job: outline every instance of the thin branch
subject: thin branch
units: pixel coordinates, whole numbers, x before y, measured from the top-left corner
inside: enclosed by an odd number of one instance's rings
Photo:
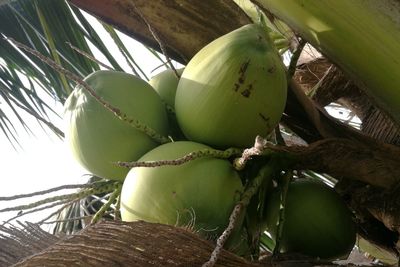
[[[114,70],[113,68],[102,62],[98,60],[88,53],[76,47],[69,42],[66,42],[70,47],[78,53],[91,60],[101,66],[109,70]]]
[[[296,49],[293,54],[288,68],[288,75],[289,79],[291,79],[295,73],[297,65],[298,59],[299,59],[304,47],[307,43],[304,39],[300,39]]]
[[[120,220],[121,218],[121,195],[117,196],[117,197],[114,213],[114,219],[116,220]]]
[[[82,205],[82,208],[88,213],[89,213],[89,209],[96,210],[96,208],[92,205],[98,202],[103,203],[103,200],[107,199],[109,197],[110,193],[109,193],[102,196],[101,197],[94,195],[92,195],[93,199],[89,203]]]
[[[57,220],[51,221],[47,221],[39,222],[37,223],[42,225],[45,224],[52,224],[57,223],[68,222],[80,220],[89,218],[93,216],[94,215],[86,215],[84,216],[74,217],[66,219]],[[110,211],[106,212],[102,215],[108,215],[113,213]]]
[[[175,74],[178,79],[180,78],[180,76],[177,71],[173,65],[171,60],[167,53],[167,51],[163,43],[159,37],[157,32],[150,24],[146,18],[137,6],[133,2],[131,3],[136,10],[136,11],[148,27],[149,31],[153,37],[159,45],[161,50],[163,54],[166,58],[167,62],[172,70],[173,70]]]
[[[13,196],[4,197],[0,197],[0,201],[7,201],[25,198],[41,195],[42,195],[54,192],[61,190],[71,189],[84,188],[89,188],[93,187],[93,184],[71,184],[69,185],[64,185],[45,190],[35,192],[31,193],[15,195]]]
[[[4,221],[2,225],[4,225],[10,223],[11,221],[24,216],[28,214],[34,213],[40,211],[55,207],[59,205],[61,205],[65,203],[69,203],[71,201],[67,200],[63,200],[63,201],[54,202],[54,203],[38,208],[34,209],[28,211],[20,212],[15,216],[10,218],[6,221]]]
[[[71,201],[70,200],[65,202],[66,204],[61,207],[57,210],[50,214],[46,217],[36,223],[36,224],[40,225],[46,223],[44,222],[56,215],[60,213],[66,208],[74,203],[79,201],[79,199],[75,199]]]
[[[257,136],[254,143],[253,147],[244,150],[241,157],[234,160],[234,166],[236,170],[242,170],[244,169],[246,164],[253,156],[260,155],[266,155],[266,154],[265,150],[268,143],[269,142],[265,139],[259,136]]]
[[[244,208],[243,203],[239,202],[234,208],[229,218],[229,222],[228,226],[224,231],[222,235],[217,239],[217,243],[215,248],[212,253],[209,260],[201,266],[204,267],[213,267],[216,263],[223,249],[223,247],[229,237],[235,228],[237,222],[243,209]]]
[[[197,151],[191,152],[180,158],[172,160],[146,161],[148,162],[117,162],[118,166],[130,168],[143,167],[157,167],[169,165],[181,165],[187,162],[200,158],[206,157],[210,157],[226,159],[236,155],[240,155],[243,150],[235,148],[231,148],[224,151],[217,150],[211,149],[204,149]]]
[[[32,203],[21,205],[5,208],[0,210],[0,212],[18,211],[30,209],[49,203],[61,200],[78,198],[82,195],[82,191],[77,193],[66,194],[64,195],[51,197],[37,201]]]
[[[115,189],[113,193],[111,195],[108,200],[96,213],[93,217],[91,221],[92,224],[97,222],[102,218],[109,207],[115,202],[116,198],[120,195],[122,187],[122,185],[119,185],[119,187]]]
[[[285,141],[281,133],[279,123],[275,128],[275,133],[276,143],[279,145],[286,145]]]
[[[67,207],[80,200],[81,199],[90,195],[98,194],[111,191],[110,188],[107,188],[111,185],[109,184],[104,184],[104,186],[99,187],[103,189],[103,192],[93,192],[92,194],[80,196],[79,198],[74,199],[68,203],[66,204],[56,211],[52,213],[37,223],[40,224],[46,223],[45,222],[45,221],[58,214]],[[111,188],[115,188],[115,185],[117,185],[117,190],[121,188],[121,183],[112,183],[113,187]],[[92,184],[92,185],[97,183],[96,182]]]
[[[279,254],[280,252],[282,235],[283,231],[283,227],[285,220],[285,211],[287,194],[290,182],[293,176],[293,172],[289,171],[282,178],[282,191],[280,197],[280,203],[281,203],[279,211],[279,219],[277,229],[277,235],[275,247],[273,251],[274,256]]]
[[[229,223],[227,227],[222,234],[217,240],[217,243],[208,261],[201,266],[204,267],[212,267],[216,264],[226,242],[229,237],[234,230],[242,212],[246,208],[250,201],[253,196],[258,192],[259,188],[265,179],[271,178],[274,171],[274,166],[271,162],[271,164],[265,166],[260,170],[258,175],[252,180],[249,186],[243,194],[240,201],[236,204],[231,214],[229,219]]]
[[[108,192],[119,186],[120,183],[116,182],[115,183],[109,184],[101,184],[103,185],[93,187],[74,193],[67,194],[50,197],[31,203],[30,204],[20,205],[12,207],[1,209],[0,212],[5,212],[19,210],[24,210],[34,208],[42,205],[60,200],[69,199],[69,200],[76,199],[80,199],[90,195],[103,193]]]

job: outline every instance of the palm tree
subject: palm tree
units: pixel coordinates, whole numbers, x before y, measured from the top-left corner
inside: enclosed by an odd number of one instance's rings
[[[93,44],[106,56],[113,69],[123,70],[82,14],[78,7],[91,13],[143,43],[156,55],[164,54],[166,60],[160,62],[168,66],[170,59],[185,64],[205,45],[221,35],[261,17],[269,20],[269,25],[280,38],[285,37],[285,44],[290,43],[291,59],[288,72],[294,76],[290,83],[287,105],[281,123],[284,128],[309,145],[305,146],[287,146],[279,142],[273,149],[296,158],[296,163],[291,167],[301,175],[335,177],[335,187],[355,213],[359,235],[363,241],[377,246],[396,258],[398,254],[397,242],[399,217],[396,191],[400,174],[398,166],[399,144],[399,78],[398,71],[400,63],[396,53],[400,45],[398,16],[400,9],[396,0],[372,1],[281,1],[277,0],[239,1],[152,1],[151,5],[146,0],[125,1],[75,0],[63,1],[45,0],[0,2],[1,33],[4,38],[0,40],[1,58],[0,92],[3,99],[19,119],[19,112],[27,112],[49,127],[58,135],[63,135],[46,117],[47,112],[52,112],[35,90],[45,91],[58,101],[63,102],[71,91],[75,81],[71,80],[69,73],[83,77],[99,68],[99,63],[81,55],[83,51],[92,56],[87,41]],[[328,115],[322,107],[334,102],[348,108],[362,119],[359,131]],[[137,75],[144,77],[140,69],[111,26],[104,24]],[[296,63],[305,45],[310,44],[325,56],[302,64]],[[10,141],[17,141],[10,118],[10,114],[1,110],[0,126]],[[12,40],[25,45],[65,68],[65,72],[58,72]],[[32,86],[27,89],[17,73],[25,75]],[[110,198],[115,187],[111,190],[95,192]],[[93,232],[103,233],[101,224],[93,227]],[[81,53],[76,53],[71,46],[80,48]],[[269,247],[262,238],[259,245]],[[76,205],[84,210],[87,205]],[[110,181],[100,181],[108,186]],[[244,262],[231,265],[240,266]]]

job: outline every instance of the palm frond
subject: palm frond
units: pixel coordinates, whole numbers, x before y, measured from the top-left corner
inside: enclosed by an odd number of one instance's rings
[[[56,101],[63,102],[71,90],[73,85],[60,74],[39,60],[23,52],[10,43],[6,38],[12,38],[27,45],[45,55],[54,59],[76,73],[79,71],[81,75],[87,74],[98,68],[97,64],[92,62],[87,59],[83,59],[71,51],[67,52],[68,45],[64,43],[67,37],[70,42],[78,43],[84,41],[84,35],[75,30],[78,34],[72,29],[67,28],[71,22],[75,23],[75,29],[79,29],[77,24],[73,18],[69,8],[64,1],[19,1],[0,6],[0,32],[1,36],[0,43],[0,95],[4,107],[0,124],[4,134],[12,141],[17,141],[17,131],[11,126],[17,121],[25,130],[29,130],[29,126],[24,120],[20,113],[25,112],[47,125],[58,135],[63,133],[48,120],[47,113],[55,113],[37,92],[39,90],[44,92]],[[58,12],[58,16],[47,16],[52,12]],[[63,37],[66,31],[69,36]],[[67,30],[60,30],[60,25],[64,25],[61,29]]]
[[[48,105],[49,98],[57,102],[63,103],[73,88],[75,84],[60,73],[40,60],[15,46],[9,39],[13,39],[28,46],[54,61],[68,70],[83,78],[93,71],[100,69],[99,64],[90,58],[94,58],[91,47],[96,48],[107,60],[114,69],[122,71],[123,69],[86,17],[78,8],[71,6],[65,1],[41,0],[21,0],[17,1],[0,1],[0,131],[14,144],[18,143],[18,130],[23,129],[29,131],[29,126],[23,113],[33,116],[41,125],[46,125],[59,136],[63,135],[61,131],[49,121],[48,116],[56,112]],[[145,78],[145,74],[136,63],[112,27],[104,25],[122,54],[131,65],[134,73]],[[77,48],[82,53],[76,52]],[[16,123],[22,127],[16,127]]]

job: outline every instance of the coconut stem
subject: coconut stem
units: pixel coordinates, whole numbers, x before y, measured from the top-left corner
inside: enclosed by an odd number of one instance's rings
[[[120,210],[121,204],[121,196],[120,193],[117,197],[115,207],[114,216],[114,220],[120,220],[121,218],[121,208]]]
[[[54,216],[58,215],[66,208],[76,202],[80,201],[80,199],[75,199],[72,201],[68,202],[57,210],[50,214],[46,217],[37,222],[37,224],[41,225],[42,224],[50,224],[62,222],[76,221],[91,217],[93,216],[91,215],[81,216],[65,219],[56,220],[52,221],[46,221],[48,220]],[[101,199],[105,198],[109,196],[109,194],[106,194],[104,197],[93,200],[88,204],[88,206],[92,205],[94,202],[101,201]],[[110,213],[112,212],[105,212],[103,215],[103,216]]]
[[[223,151],[219,150],[209,149],[204,149],[192,152],[189,153],[180,158],[172,160],[146,161],[148,162],[117,162],[118,166],[130,168],[143,167],[157,167],[169,165],[181,165],[187,162],[197,159],[205,157],[209,157],[225,159],[229,158],[233,156],[239,155],[242,153],[242,149],[234,148],[230,148]]]
[[[18,218],[26,215],[34,213],[39,211],[46,210],[60,205],[64,205],[61,207],[64,208],[69,205],[70,205],[77,200],[72,201],[68,200],[61,200],[63,201],[58,201],[45,206],[40,207],[38,208],[25,211],[22,211],[18,212],[18,214],[13,217],[10,218],[3,222],[2,225],[5,225]]]
[[[93,187],[93,184],[73,184],[69,185],[65,185],[49,189],[31,193],[25,194],[21,194],[10,196],[4,197],[0,197],[0,201],[8,201],[25,198],[51,193],[62,190],[71,189],[88,188]]]
[[[179,80],[180,76],[176,69],[173,65],[171,60],[167,53],[164,43],[161,40],[158,33],[157,32],[152,26],[138,7],[132,2],[131,4],[132,4],[136,11],[142,19],[147,26],[149,31],[153,37],[159,45],[160,48],[167,61],[167,63],[169,66],[173,71],[175,75]]]
[[[96,212],[91,221],[91,224],[93,224],[97,222],[103,217],[105,212],[108,210],[112,203],[114,203],[120,194],[121,192],[122,186],[121,182],[110,196],[107,202]]]
[[[50,218],[50,217],[45,219],[38,222],[36,223],[39,225],[46,224],[50,224],[61,223],[77,221],[85,219],[92,217],[92,215],[84,215],[86,216],[82,216],[65,219],[56,220],[50,221],[45,221]],[[51,214],[53,216],[57,214],[61,211],[67,206],[71,204],[69,204],[64,206],[60,209],[60,210]],[[104,212],[103,216],[106,215],[113,213],[110,211],[107,212]]]
[[[282,233],[283,233],[283,227],[285,219],[285,214],[286,198],[289,185],[290,182],[293,176],[293,175],[292,171],[288,171],[283,177],[282,182],[283,182],[282,187],[282,191],[280,195],[280,204],[281,202],[279,213],[279,219],[277,227],[277,235],[275,247],[273,251],[274,256],[279,254],[280,250]]]
[[[236,226],[237,221],[245,207],[248,205],[252,197],[258,192],[259,188],[263,183],[265,179],[271,178],[273,174],[275,169],[273,164],[269,164],[262,167],[258,174],[251,182],[241,197],[241,199],[235,206],[231,214],[229,219],[229,223],[227,227],[222,234],[217,240],[217,243],[208,261],[201,266],[204,267],[213,267],[216,263],[228,238],[234,230]]]
[[[267,140],[259,136],[257,136],[254,143],[253,147],[244,150],[240,158],[236,158],[233,163],[234,168],[237,170],[242,170],[245,168],[246,164],[253,156],[262,155],[267,155],[266,146],[268,142]]]
[[[122,186],[120,182],[111,181],[107,181],[102,183],[96,183],[90,184],[90,187],[75,193],[60,195],[43,199],[32,203],[7,208],[0,210],[0,212],[19,211],[19,213],[14,217],[4,222],[4,224],[10,222],[10,221],[28,214],[32,213],[49,208],[57,206],[64,204],[64,208],[74,202],[91,195],[98,194],[106,193],[112,191],[119,186]],[[15,199],[21,198],[29,196],[38,195],[45,193],[49,193],[51,189],[49,190],[41,191],[36,193],[17,196],[12,197]],[[46,204],[50,204],[43,207]],[[39,222],[43,222],[43,220]]]
[[[130,117],[126,114],[122,112],[119,108],[113,106],[97,95],[95,91],[84,81],[77,75],[64,68],[52,60],[44,56],[38,52],[19,42],[11,38],[7,38],[7,40],[11,41],[13,44],[35,56],[48,65],[57,71],[64,74],[67,77],[80,85],[105,108],[110,111],[121,120],[138,130],[144,133],[150,137],[157,142],[162,143],[160,144],[170,142],[169,138],[161,135],[151,128],[147,126],[139,120]]]
[[[290,61],[290,63],[288,67],[288,79],[291,80],[296,70],[297,64],[297,63],[304,48],[307,43],[305,40],[300,38],[299,40],[298,38],[298,43],[295,51],[294,51]]]
[[[276,143],[279,145],[283,145],[282,146],[286,145],[285,141],[281,133],[279,123],[275,128],[274,132],[275,134]]]
[[[65,43],[71,47],[71,49],[72,49],[81,55],[94,62],[108,70],[114,70],[113,68],[102,62],[98,60],[94,57],[88,53],[78,48],[69,42],[67,42]]]

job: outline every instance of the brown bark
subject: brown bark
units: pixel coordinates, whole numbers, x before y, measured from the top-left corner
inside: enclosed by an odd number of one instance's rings
[[[140,267],[153,266],[200,266],[209,259],[214,244],[200,238],[195,234],[183,229],[165,225],[139,222],[103,221],[97,224],[89,226],[79,233],[64,237],[57,237],[44,232],[39,226],[30,224],[11,230],[0,227],[0,266],[44,266],[48,267],[77,266],[105,266],[109,267],[118,266]],[[349,263],[354,260],[362,267],[364,263],[368,266],[373,266],[363,258],[359,258],[355,253],[351,260],[336,264],[326,261],[321,261],[297,254],[281,254],[273,258],[268,256],[257,262],[249,262],[227,251],[223,251],[215,266],[236,267],[246,266],[251,267],[288,267],[299,266],[310,267],[315,266],[324,267],[347,266],[356,266]],[[4,244],[14,243],[13,247],[8,246],[4,250]]]
[[[141,42],[161,52],[159,44],[149,29],[149,25],[156,34],[166,49],[168,56],[183,63],[187,63],[190,58],[205,45],[222,35],[251,22],[245,13],[231,0],[223,0],[219,1],[211,0],[187,0],[183,1],[175,0],[87,0],[68,0],[69,2],[86,11],[94,15]],[[148,22],[148,26],[144,19]]]
[[[14,264],[24,258],[28,257],[41,251],[47,248],[58,241],[59,238],[46,232],[41,229],[39,225],[29,223],[25,224],[20,223],[19,226],[7,226],[0,225],[0,266],[10,266]]]
[[[329,138],[313,143],[308,146],[283,146],[267,145],[267,148],[274,151],[283,152],[283,157],[294,163],[291,167],[297,169],[309,169],[317,172],[329,174],[338,179],[358,180],[371,185],[387,189],[392,188],[398,184],[400,179],[400,167],[399,169],[400,148],[392,145],[374,142],[367,144],[352,140],[336,138]]]
[[[399,204],[399,186],[389,189],[385,189],[371,186],[363,183],[342,179],[334,188],[340,193],[347,203],[355,213],[358,230],[358,234],[365,239],[388,252],[394,257],[398,256],[398,247],[395,246],[398,239],[400,231],[400,212],[398,208]]]
[[[361,130],[365,133],[374,138],[380,141],[400,146],[400,128],[398,124],[397,124],[389,117],[382,111],[371,105],[366,114],[363,121],[362,120]]]
[[[326,138],[344,138],[360,142],[367,143],[374,142],[374,140],[361,132],[343,123],[329,115],[325,110],[325,109],[315,104],[304,92],[303,88],[299,85],[297,81],[292,80],[289,85],[289,89],[285,114],[283,121],[293,130],[302,137],[309,143],[317,141]],[[300,123],[299,128],[303,128],[298,130],[296,126]]]
[[[208,260],[214,247],[213,243],[200,238],[195,234],[183,229],[165,225],[140,222],[129,223],[117,221],[106,221],[87,227],[79,233],[62,239],[42,252],[32,256],[15,265],[19,267],[38,266],[54,267],[93,266],[105,266],[109,267],[118,266],[142,267],[147,266],[200,266]],[[216,266],[237,267],[243,266],[256,267],[261,265],[249,262],[227,251],[223,251]]]

